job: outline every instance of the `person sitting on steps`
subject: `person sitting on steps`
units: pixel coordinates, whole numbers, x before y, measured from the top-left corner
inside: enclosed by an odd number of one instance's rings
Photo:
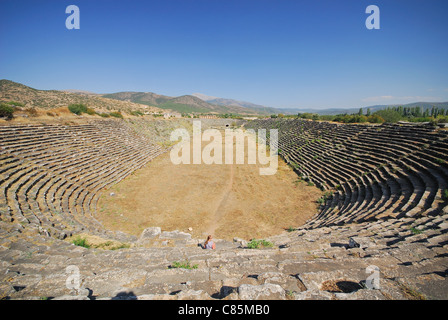
[[[212,237],[210,234],[207,238],[207,239],[204,244],[203,248],[206,249],[215,249],[216,247],[216,246],[213,240],[212,241]]]

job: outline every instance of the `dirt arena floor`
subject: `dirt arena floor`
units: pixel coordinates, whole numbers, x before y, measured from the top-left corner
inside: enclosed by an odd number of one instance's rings
[[[202,238],[211,233],[215,238],[231,240],[235,237],[246,239],[259,239],[284,232],[287,228],[299,226],[316,213],[318,207],[316,200],[322,195],[322,191],[313,186],[308,186],[306,182],[300,181],[291,168],[279,158],[276,175],[259,175],[259,169],[268,165],[248,164],[246,147],[244,164],[199,164],[172,164],[169,151],[158,157],[148,164],[105,192],[98,202],[98,218],[106,228],[123,231],[138,237],[145,228],[159,226],[164,231],[178,230],[190,233],[196,238]],[[202,142],[203,149],[209,142]]]

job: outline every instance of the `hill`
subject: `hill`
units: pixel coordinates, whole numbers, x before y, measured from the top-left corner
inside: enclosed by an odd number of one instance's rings
[[[139,110],[154,111],[163,111],[157,108],[149,108],[145,105],[127,101],[121,101],[107,98],[91,93],[77,91],[77,92],[60,91],[56,90],[39,90],[13,81],[2,79],[4,80],[0,80],[0,101],[15,101],[23,103],[27,107],[37,107],[47,109],[57,108],[67,106],[71,104],[77,104],[81,103],[97,110],[115,110],[124,111]]]
[[[163,109],[167,109],[184,113],[210,113],[221,114],[230,113],[246,115],[260,113],[256,110],[239,105],[213,104],[203,100],[200,98],[193,95],[185,95],[177,97],[172,97],[149,92],[117,92],[119,93],[104,94],[103,97],[107,98],[133,102],[157,107]]]
[[[210,96],[205,95],[200,93],[194,93],[192,95],[211,104],[230,107],[233,106],[251,109],[255,113],[263,115],[274,114],[281,112],[279,109],[268,107],[262,105],[258,105],[250,102],[242,101],[233,99],[221,98]]]
[[[46,109],[55,108],[81,103],[95,109],[104,110],[110,110],[129,111],[134,110],[160,112],[166,110],[170,110],[185,113],[205,113],[224,114],[229,113],[245,115],[259,114],[256,110],[235,105],[229,106],[225,106],[208,103],[192,95],[185,95],[177,97],[172,97],[149,92],[121,92],[106,94],[97,94],[89,91],[73,90],[40,90],[15,82],[4,79],[0,81],[0,101],[15,101],[23,103],[27,107],[38,107]]]

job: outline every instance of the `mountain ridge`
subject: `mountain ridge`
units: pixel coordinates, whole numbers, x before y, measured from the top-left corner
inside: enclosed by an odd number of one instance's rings
[[[101,95],[95,94],[75,92],[69,92],[62,90],[41,90],[30,87],[20,83],[5,79],[0,80],[0,102],[15,101],[23,103],[28,107],[37,107],[45,109],[49,109],[61,107],[65,107],[71,104],[84,104],[89,107],[101,110],[130,111],[149,111],[160,112],[164,110],[157,108],[149,108],[148,106],[131,102],[115,100],[102,97]]]
[[[198,113],[212,113],[221,114],[226,113],[247,114],[254,114],[254,110],[239,106],[227,106],[211,104],[193,95],[184,95],[176,97],[172,97],[149,92],[136,92],[127,91],[123,92],[111,93],[102,95],[103,97],[120,100],[133,102],[155,106],[162,109],[169,109],[175,111],[189,113],[189,112]]]
[[[268,107],[261,105],[255,104],[250,102],[232,99],[215,97],[199,93],[193,93],[192,95],[197,97],[211,104],[223,106],[234,106],[252,109],[257,113],[266,115],[275,113],[279,113],[277,108]]]
[[[54,108],[68,105],[74,103],[82,103],[92,107],[109,110],[130,111],[135,110],[161,112],[168,110],[186,113],[232,114],[267,116],[282,113],[289,115],[308,112],[323,115],[350,114],[359,112],[359,108],[328,108],[324,109],[306,108],[280,108],[268,107],[248,102],[232,99],[220,98],[198,93],[184,95],[176,97],[172,97],[151,92],[125,91],[113,93],[100,94],[84,90],[71,89],[67,90],[39,90],[11,80],[1,79],[0,84],[0,101],[15,101],[24,103],[30,107]],[[402,106],[407,107],[419,106],[424,110],[435,106],[441,108],[448,108],[448,102],[414,102],[406,104],[376,105],[368,106],[362,106],[364,113],[369,109],[373,112],[390,107]]]

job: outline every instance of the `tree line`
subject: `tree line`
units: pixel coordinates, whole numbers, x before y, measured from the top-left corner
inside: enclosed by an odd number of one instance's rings
[[[448,108],[433,106],[429,108],[425,108],[418,106],[411,107],[398,106],[394,107],[389,107],[373,112],[368,107],[365,112],[361,107],[358,112],[353,114],[321,115],[314,113],[298,113],[296,117],[304,119],[332,121],[346,123],[382,123],[386,122],[391,123],[395,123],[399,121],[418,122],[429,122],[433,124],[442,123],[448,123]],[[276,115],[272,117],[289,117],[282,115]]]

